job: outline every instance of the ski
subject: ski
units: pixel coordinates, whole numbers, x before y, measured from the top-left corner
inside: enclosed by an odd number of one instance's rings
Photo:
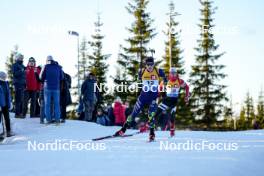
[[[96,141],[108,139],[115,138],[119,138],[130,137],[140,133],[142,132],[134,132],[136,133],[129,134],[125,134],[121,136],[111,135],[101,137],[92,139],[92,141]]]

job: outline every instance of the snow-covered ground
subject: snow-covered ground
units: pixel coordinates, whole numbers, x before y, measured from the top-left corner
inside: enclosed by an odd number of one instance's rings
[[[111,139],[94,142],[90,141],[93,138],[108,135],[120,128],[116,127],[105,127],[92,123],[68,120],[67,123],[59,126],[51,125],[48,126],[39,124],[39,119],[12,119],[12,124],[14,131],[17,135],[6,140],[0,146],[0,176],[46,176],[50,175],[67,176],[97,176],[101,175],[112,176],[209,176],[264,176],[264,131],[222,132],[182,131],[176,131],[176,137],[172,138],[168,138],[168,132],[156,132],[157,141],[152,143],[147,143],[148,133],[139,134],[132,137]],[[187,148],[190,144],[200,146],[204,145],[204,148],[198,150]],[[208,147],[209,144],[212,148],[217,145],[221,148],[215,149]],[[128,130],[127,135],[135,131]],[[64,148],[59,148],[59,145],[64,145]],[[86,147],[84,150],[78,150],[82,147]],[[68,149],[72,143],[72,150]],[[35,143],[36,152],[33,147]],[[169,145],[171,150],[167,150]],[[222,150],[224,145],[226,150]]]

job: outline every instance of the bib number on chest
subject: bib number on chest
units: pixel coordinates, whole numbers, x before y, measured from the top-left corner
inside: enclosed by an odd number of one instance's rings
[[[143,91],[148,92],[148,91],[157,92],[158,88],[159,82],[158,80],[143,80]]]
[[[176,87],[169,87],[168,89],[167,87],[167,92],[166,93],[168,97],[178,97],[180,88]]]

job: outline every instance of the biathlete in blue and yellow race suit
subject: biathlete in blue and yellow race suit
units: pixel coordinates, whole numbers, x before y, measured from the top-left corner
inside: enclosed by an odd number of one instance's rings
[[[130,127],[132,122],[134,122],[136,117],[140,112],[145,105],[149,106],[148,114],[150,115],[156,112],[158,106],[157,105],[156,101],[159,94],[159,84],[162,79],[166,84],[167,80],[164,71],[161,69],[157,69],[154,65],[154,58],[152,57],[148,57],[145,62],[146,65],[144,69],[139,72],[139,77],[141,81],[142,79],[142,89],[135,105],[134,106],[132,113],[128,117],[126,122],[120,130],[115,133],[115,136],[120,136],[124,135],[125,132],[128,127]]]

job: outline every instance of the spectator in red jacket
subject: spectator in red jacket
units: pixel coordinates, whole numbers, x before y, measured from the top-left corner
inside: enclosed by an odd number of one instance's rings
[[[35,117],[36,115],[35,111],[36,109],[37,98],[36,98],[38,90],[39,90],[40,83],[36,79],[34,71],[37,70],[37,73],[40,74],[40,70],[36,67],[36,62],[34,58],[32,57],[30,57],[25,71],[26,75],[26,89],[24,93],[24,101],[23,112],[23,116],[26,116],[26,112],[27,114],[29,99],[30,101],[30,117]]]
[[[121,100],[120,97],[117,97],[117,98],[114,103],[114,108],[113,110],[115,118],[115,125],[122,126],[124,125],[122,124],[124,124],[126,120],[125,113],[125,106],[123,105]]]

